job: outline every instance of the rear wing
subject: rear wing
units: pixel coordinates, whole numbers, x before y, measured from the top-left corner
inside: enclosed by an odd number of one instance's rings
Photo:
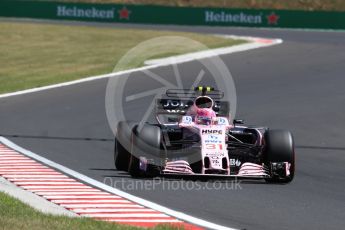
[[[181,115],[185,115],[190,107],[194,104],[194,100],[182,99],[157,99],[156,104],[156,114]],[[213,109],[216,113],[217,116],[221,116],[228,117],[230,113],[230,105],[228,101],[224,101],[216,100],[215,99]]]
[[[224,93],[218,90],[216,90],[212,87],[208,87],[198,86],[200,87],[196,87],[193,89],[168,89],[166,92],[166,96],[169,98],[188,99],[192,100],[199,96],[208,96],[212,98],[214,100],[219,100],[223,98],[224,97]]]

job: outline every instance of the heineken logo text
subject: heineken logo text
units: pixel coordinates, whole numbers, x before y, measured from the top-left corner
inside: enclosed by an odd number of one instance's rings
[[[58,7],[57,5],[57,16],[62,17],[66,17],[85,18],[90,18],[109,19],[113,19],[115,14],[115,9],[110,9],[106,10],[102,9],[98,9],[94,7],[86,8],[79,8],[75,6],[71,7],[63,6],[59,5]]]
[[[263,20],[262,19],[262,15],[260,14],[256,15],[248,14],[242,12],[238,13],[227,13],[223,11],[219,12],[216,12],[207,10],[206,12],[205,10],[205,22],[215,22],[234,23],[253,24],[262,24]]]

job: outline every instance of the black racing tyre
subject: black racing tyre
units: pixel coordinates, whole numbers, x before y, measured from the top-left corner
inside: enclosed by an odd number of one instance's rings
[[[273,183],[288,183],[292,181],[294,177],[295,171],[295,159],[294,142],[292,134],[288,131],[282,130],[267,130],[264,135],[265,144],[264,157],[264,161],[267,166],[269,166],[271,162],[287,162],[291,164],[290,169],[290,175],[283,178],[279,177],[267,178],[266,181]]]
[[[123,147],[119,141],[115,138],[114,153],[115,168],[118,170],[127,171],[128,169],[129,162],[130,158],[130,153]]]
[[[140,168],[140,160],[136,156],[132,155],[131,154],[129,164],[128,171],[131,176],[135,178],[145,177],[145,172],[143,172]]]
[[[152,125],[146,124],[139,129],[137,125],[133,130],[132,135],[132,143],[131,154],[128,171],[132,177],[150,177],[158,175],[160,171],[158,166],[154,165],[148,163],[146,171],[140,170],[140,157],[145,157],[143,158],[150,159],[154,155],[155,157],[160,156],[161,152],[161,147],[162,135],[160,127]]]
[[[129,152],[131,145],[131,136],[132,130],[136,123],[132,122],[120,121],[117,126],[117,131],[115,139],[114,150],[114,157],[115,167],[117,170],[128,171],[128,169],[130,158],[130,152]]]

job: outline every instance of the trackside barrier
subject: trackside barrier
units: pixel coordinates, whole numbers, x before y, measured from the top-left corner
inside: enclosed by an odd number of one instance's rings
[[[232,9],[212,8],[178,7],[143,5],[101,4],[85,3],[48,2],[40,1],[18,1],[0,0],[0,17],[7,17],[25,18],[42,19],[65,20],[100,22],[129,23],[156,24],[189,25],[220,26],[242,26],[246,27],[287,28],[328,29],[345,29],[345,12],[310,11],[288,10],[269,10]]]

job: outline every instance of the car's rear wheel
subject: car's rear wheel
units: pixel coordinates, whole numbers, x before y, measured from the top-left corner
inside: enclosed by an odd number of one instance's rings
[[[123,147],[119,141],[115,138],[114,154],[115,168],[118,170],[127,171],[128,169],[129,162],[130,158],[130,153]]]
[[[150,160],[152,157],[155,158],[160,155],[161,151],[161,144],[162,138],[161,129],[157,126],[145,124],[139,129],[137,125],[133,130],[132,135],[132,142],[131,155],[129,163],[129,167],[128,172],[133,177],[150,177],[155,176],[159,174],[160,170],[159,166],[156,165]]]
[[[282,130],[269,130],[265,132],[264,138],[265,142],[264,159],[266,166],[271,167],[273,163],[280,163],[287,162],[289,165],[289,169],[290,175],[278,175],[271,171],[272,177],[266,179],[267,182],[276,183],[288,183],[292,181],[294,177],[295,171],[295,159],[294,142],[292,134],[288,131]]]
[[[129,151],[131,146],[131,140],[130,142],[132,130],[135,125],[136,124],[132,122],[120,121],[117,126],[117,131],[115,139],[114,150],[114,156],[115,168],[118,170],[128,171],[128,168],[130,159],[130,155],[131,155]]]
[[[131,155],[130,158],[128,171],[131,176],[137,178],[141,177],[145,177],[145,173],[144,171],[140,169],[140,162],[139,158],[133,155]]]

